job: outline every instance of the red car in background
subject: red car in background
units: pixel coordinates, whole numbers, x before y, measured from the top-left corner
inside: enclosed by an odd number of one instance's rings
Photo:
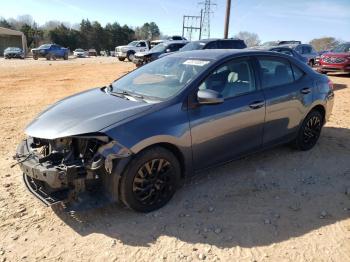
[[[335,48],[330,52],[323,54],[320,59],[319,64],[317,71],[321,73],[336,72],[343,72],[350,73],[350,41],[349,43],[345,43],[340,45]]]

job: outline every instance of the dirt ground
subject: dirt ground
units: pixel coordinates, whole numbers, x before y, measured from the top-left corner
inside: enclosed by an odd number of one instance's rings
[[[10,168],[17,143],[24,137],[23,129],[32,118],[46,107],[59,99],[88,88],[105,85],[134,68],[131,63],[117,62],[115,58],[91,58],[87,59],[72,59],[68,61],[0,60],[0,262],[5,261],[198,261],[350,261],[350,76],[331,76],[336,88],[336,98],[332,117],[325,127],[317,146],[309,152],[299,152],[284,146],[251,156],[202,173],[187,182],[177,193],[170,203],[160,210],[146,215],[133,212],[114,204],[100,209],[76,213],[72,215],[46,208],[24,188],[19,167]]]

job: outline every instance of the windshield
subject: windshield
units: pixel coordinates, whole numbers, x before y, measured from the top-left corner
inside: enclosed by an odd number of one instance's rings
[[[341,53],[350,52],[350,43],[346,43],[348,44],[342,44],[333,49],[332,52],[339,53]]]
[[[268,46],[266,47],[271,46],[276,46],[279,44],[275,41],[269,41],[264,43],[263,42],[262,46]]]
[[[46,44],[42,45],[38,48],[41,49],[46,49],[50,48],[51,45],[49,44]]]
[[[128,46],[135,46],[140,42],[137,41],[133,41],[129,43]]]
[[[162,43],[160,44],[159,44],[153,47],[150,51],[155,52],[162,52],[166,49],[166,45]]]
[[[82,49],[77,49],[74,51],[79,52],[84,52],[84,50]]]
[[[180,49],[180,51],[185,51],[198,50],[203,49],[206,43],[204,42],[190,42]]]
[[[148,98],[152,100],[166,100],[179,92],[200,73],[210,66],[211,60],[206,60],[192,59],[176,57],[164,57],[164,58],[157,60],[143,66],[119,79],[112,83],[112,92],[127,92],[133,94],[141,95],[146,99]]]

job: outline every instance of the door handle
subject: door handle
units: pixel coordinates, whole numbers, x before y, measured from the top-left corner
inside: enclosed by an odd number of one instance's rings
[[[304,88],[299,91],[303,94],[307,94],[311,93],[311,88]]]
[[[253,109],[258,109],[264,106],[265,104],[265,102],[263,101],[256,101],[252,103],[248,106]]]

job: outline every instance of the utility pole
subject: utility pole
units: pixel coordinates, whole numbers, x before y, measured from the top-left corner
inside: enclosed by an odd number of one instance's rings
[[[224,34],[224,38],[226,39],[228,38],[229,24],[230,16],[231,4],[231,0],[227,0],[226,9],[225,25]]]
[[[212,1],[210,0],[204,0],[203,2],[199,2],[199,4],[204,6],[204,9],[202,23],[202,36],[208,38],[210,38],[210,16],[213,12],[212,11],[212,6],[216,6],[216,3],[212,3]]]

